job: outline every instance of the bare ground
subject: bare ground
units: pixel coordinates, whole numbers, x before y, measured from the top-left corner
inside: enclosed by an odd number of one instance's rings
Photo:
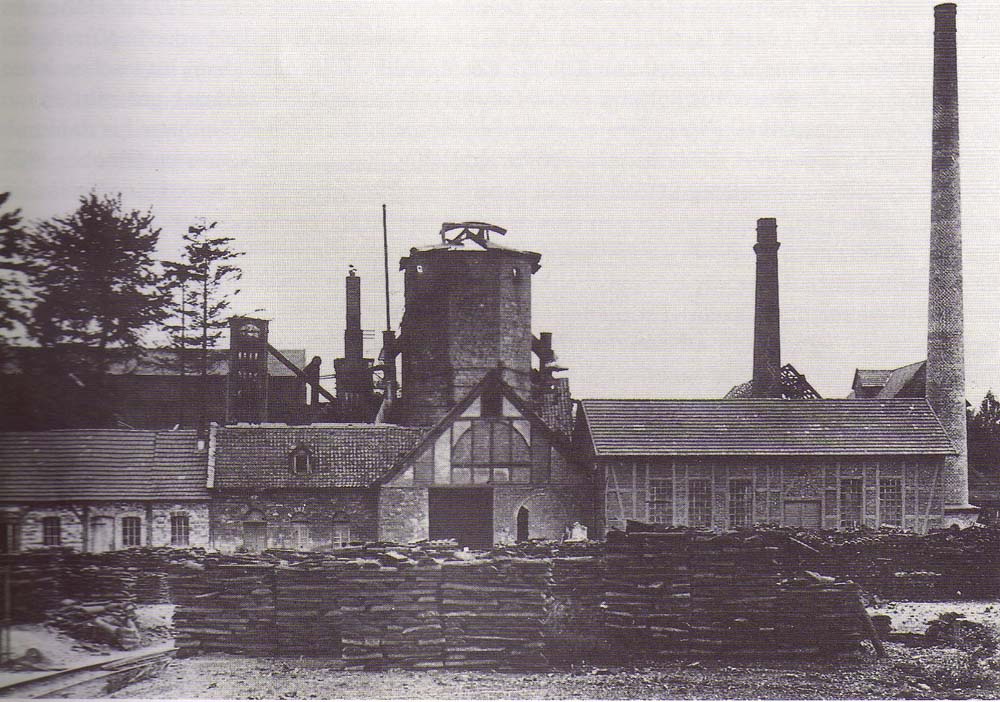
[[[953,649],[910,649],[890,643],[888,659],[876,661],[870,653],[849,655],[834,660],[798,659],[749,660],[745,657],[703,658],[677,658],[624,667],[579,666],[554,672],[423,671],[347,672],[328,662],[303,659],[265,660],[216,655],[176,661],[156,679],[135,683],[112,696],[129,698],[356,699],[430,698],[443,699],[864,699],[908,698],[913,699],[996,698],[1000,692],[995,673],[986,662],[971,666],[968,655]]]

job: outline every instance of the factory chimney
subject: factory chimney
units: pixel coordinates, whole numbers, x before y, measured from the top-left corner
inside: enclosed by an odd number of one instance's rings
[[[346,307],[346,321],[344,333],[344,357],[334,360],[338,406],[337,412],[339,421],[358,422],[371,421],[372,406],[372,360],[363,358],[363,331],[361,325],[361,281],[352,265],[345,279]]]
[[[778,268],[777,252],[781,244],[777,240],[777,227],[775,218],[760,218],[757,222],[757,241],[753,248],[756,254],[756,283],[754,337],[753,370],[751,396],[755,398],[781,397],[780,360],[780,334]]]
[[[943,476],[945,521],[949,523],[968,523],[975,520],[976,509],[968,503],[968,473],[965,396],[963,321],[962,248],[960,206],[958,87],[957,81],[956,6],[952,2],[935,6],[933,78],[932,176],[926,395],[929,402],[958,451],[958,455],[947,458]]]

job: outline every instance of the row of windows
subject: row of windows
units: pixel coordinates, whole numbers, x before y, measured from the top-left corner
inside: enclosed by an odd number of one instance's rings
[[[123,517],[121,521],[121,542],[124,547],[140,546],[142,542],[143,523],[141,517]],[[62,521],[60,517],[54,516],[41,518],[42,546],[58,547],[62,545]],[[171,546],[187,546],[190,542],[190,520],[188,515],[171,515],[170,520]]]
[[[747,479],[730,479],[726,496],[728,528],[752,527],[754,521],[754,481]],[[646,485],[646,519],[653,523],[674,524],[674,482],[672,478],[650,475]],[[687,480],[688,527],[712,527],[713,521],[712,480],[699,478]],[[859,527],[864,521],[863,483],[861,478],[841,478],[838,497],[839,523],[841,528]],[[878,485],[878,520],[881,525],[903,527],[903,481],[899,478],[880,478]],[[793,513],[792,518],[808,521],[819,520],[819,502],[815,500],[786,500],[786,518],[790,509]],[[615,509],[614,500],[622,494],[613,491],[608,494],[611,509]]]

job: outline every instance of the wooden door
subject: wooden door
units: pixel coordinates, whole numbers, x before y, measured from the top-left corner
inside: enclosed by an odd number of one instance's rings
[[[94,553],[100,553],[112,550],[114,549],[114,519],[111,517],[95,517],[91,520],[90,535],[90,551]]]
[[[268,548],[267,526],[265,522],[244,522],[243,527],[243,537],[244,547],[251,552],[260,552]]]

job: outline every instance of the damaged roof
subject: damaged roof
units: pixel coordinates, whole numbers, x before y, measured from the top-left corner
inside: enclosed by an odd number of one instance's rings
[[[206,500],[207,451],[198,449],[196,432],[192,430],[156,431],[105,429],[82,429],[0,433],[0,501],[158,500]]]
[[[314,424],[302,426],[272,426],[238,425],[215,428],[212,450],[214,465],[213,486],[220,489],[315,488],[365,488],[373,485],[392,468],[398,459],[409,451],[425,435],[426,429],[385,424]],[[310,459],[309,471],[294,474],[291,469],[291,454],[300,448],[308,452]]]
[[[927,402],[923,399],[854,401],[850,400],[619,400],[594,399],[580,401],[584,423],[594,453],[597,457],[643,455],[951,455],[955,449]]]

